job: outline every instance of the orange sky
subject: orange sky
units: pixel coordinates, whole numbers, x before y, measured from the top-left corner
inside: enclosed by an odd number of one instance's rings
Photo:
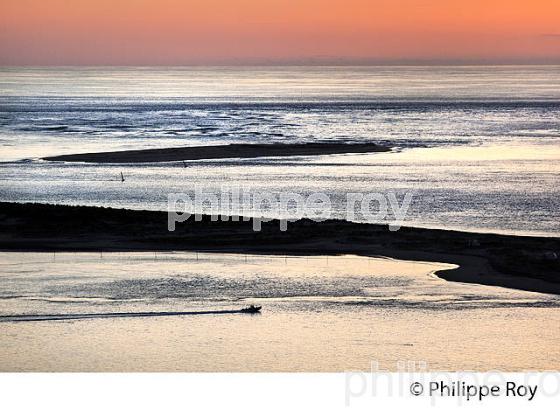
[[[560,63],[560,0],[111,0],[0,0],[0,65],[79,65],[83,64],[122,65],[235,64],[334,62],[360,63],[423,62],[487,62]]]

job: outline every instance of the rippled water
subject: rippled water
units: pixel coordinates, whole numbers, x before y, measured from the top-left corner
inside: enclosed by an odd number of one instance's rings
[[[348,256],[332,257],[282,257],[174,252],[101,254],[67,253],[1,253],[0,267],[0,370],[68,370],[293,371],[342,371],[350,369],[369,370],[372,361],[377,361],[383,370],[397,370],[398,361],[423,360],[433,370],[488,370],[557,369],[560,364],[560,328],[555,325],[560,318],[560,300],[558,296],[447,282],[430,274],[435,270],[454,267],[450,265]],[[250,303],[263,305],[261,315],[226,314],[149,317],[156,312],[197,312],[238,309]],[[27,321],[13,322],[13,315],[48,319],[50,314],[66,320]],[[111,317],[115,313],[141,313],[142,317]],[[95,318],[77,319],[72,315],[97,314]]]
[[[560,67],[400,67],[232,68],[0,69],[0,200],[100,205],[140,209],[166,209],[169,192],[193,193],[195,184],[217,193],[222,185],[234,185],[260,191],[289,191],[308,195],[319,190],[329,195],[333,204],[332,217],[347,218],[344,199],[348,192],[414,192],[414,200],[404,224],[472,230],[558,236],[560,229]],[[37,158],[62,153],[232,143],[326,141],[375,141],[396,147],[392,154],[350,155],[244,160],[203,161],[183,163],[141,164],[112,166],[44,163]],[[253,210],[238,206],[231,213],[251,214]],[[120,171],[126,175],[127,184],[120,184]]]

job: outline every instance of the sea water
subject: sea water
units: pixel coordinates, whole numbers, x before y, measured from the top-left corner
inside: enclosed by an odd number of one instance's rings
[[[307,196],[316,192],[326,193],[332,202],[332,218],[349,219],[345,199],[348,193],[395,193],[401,201],[408,191],[414,195],[403,225],[520,234],[559,236],[560,225],[560,66],[498,66],[494,67],[341,67],[55,68],[4,68],[0,70],[0,200],[109,206],[122,208],[166,210],[168,194],[181,192],[192,196],[198,186],[217,194],[224,187],[236,186],[256,192],[293,192]],[[39,158],[54,154],[237,143],[295,143],[316,141],[375,142],[393,147],[393,152],[377,154],[213,160],[172,163],[108,165],[46,162]],[[240,205],[229,212],[251,216],[254,210]],[[127,180],[121,184],[120,172]],[[282,216],[273,212],[266,216]]]
[[[490,371],[557,370],[560,365],[560,296],[477,285],[448,282],[433,275],[434,271],[450,269],[455,265],[361,257],[351,255],[300,257],[187,252],[129,253],[0,253],[0,371],[290,371],[407,370]],[[236,313],[200,315],[191,313],[239,309],[250,304],[262,305],[262,314],[254,315]],[[159,312],[187,312],[192,314],[176,316],[154,316]],[[78,314],[95,314],[95,318],[75,319]],[[140,313],[140,317],[125,317],[131,313]]]

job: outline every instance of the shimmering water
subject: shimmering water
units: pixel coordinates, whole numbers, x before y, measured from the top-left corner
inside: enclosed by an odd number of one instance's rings
[[[193,193],[195,184],[215,193],[224,185],[237,185],[260,191],[289,191],[306,195],[318,191],[328,193],[334,206],[332,217],[346,218],[344,197],[350,192],[414,192],[414,200],[405,221],[406,225],[557,236],[560,229],[560,66],[525,67],[352,67],[280,68],[159,68],[1,69],[0,79],[0,200],[100,205],[140,209],[166,209],[169,192]],[[395,146],[395,153],[244,160],[205,161],[148,165],[142,164],[110,166],[46,163],[37,159],[52,154],[208,144],[323,141],[373,141]],[[251,214],[251,210],[239,206],[232,213]],[[125,184],[119,183],[121,171],[128,177]]]
[[[324,371],[368,370],[374,360],[382,369],[396,371],[399,361],[424,361],[430,370],[556,370],[560,365],[560,297],[535,293],[447,282],[432,275],[432,271],[454,267],[450,265],[348,256],[332,257],[283,257],[175,252],[171,253],[121,253],[117,254],[69,253],[1,253],[0,261],[0,371],[28,370],[89,371]],[[114,318],[106,313],[194,312],[237,309],[250,303],[260,304],[264,307],[261,315],[224,314],[160,317]],[[32,322],[10,322],[6,315],[54,315],[69,320]],[[72,315],[98,313],[97,319],[71,319]]]
[[[442,67],[196,68],[48,68],[0,70],[0,200],[97,205],[139,209],[166,209],[169,192],[192,193],[197,185],[216,193],[223,186],[242,186],[261,192],[328,193],[333,205],[333,217],[346,218],[344,197],[348,192],[415,193],[405,224],[409,225],[558,236],[560,228],[560,67]],[[238,255],[177,253],[67,254],[2,253],[0,261],[0,370],[155,370],[246,371],[257,370],[318,371],[369,370],[372,361],[378,361],[382,369],[395,370],[398,361],[422,360],[433,370],[558,370],[560,363],[559,297],[555,296],[441,281],[430,273],[445,265],[351,257],[281,258]],[[395,146],[394,152],[377,154],[122,165],[47,163],[40,157],[62,153],[233,143],[325,141],[373,141]],[[117,318],[106,313],[202,311],[238,308],[250,303],[263,304],[263,314]],[[54,315],[68,320],[12,323],[7,315]],[[96,319],[70,320],[72,314],[99,314]],[[237,206],[231,213],[251,214],[252,210]]]

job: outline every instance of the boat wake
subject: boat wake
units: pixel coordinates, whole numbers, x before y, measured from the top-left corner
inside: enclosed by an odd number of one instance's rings
[[[177,312],[125,312],[103,313],[66,314],[53,314],[31,315],[8,315],[0,316],[0,322],[22,322],[45,321],[81,320],[86,319],[126,318],[147,317],[181,316],[198,315],[236,314],[252,314],[259,313],[260,308],[256,311],[250,308],[243,308],[245,309],[229,310],[203,311]]]

